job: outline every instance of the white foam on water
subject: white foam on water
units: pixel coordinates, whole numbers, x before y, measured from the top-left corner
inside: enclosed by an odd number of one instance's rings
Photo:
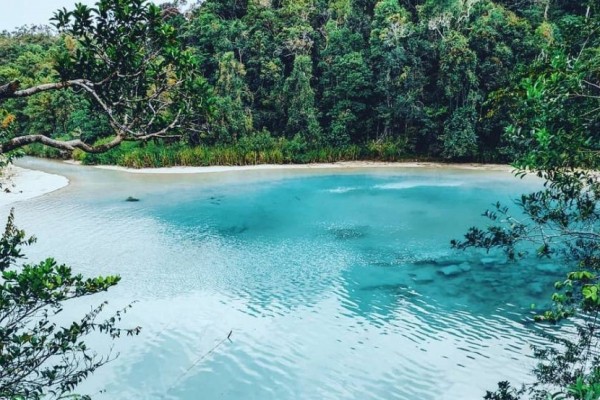
[[[414,188],[421,187],[456,187],[463,186],[465,182],[437,182],[415,181],[405,181],[401,182],[396,182],[378,185],[374,186],[375,189],[386,190],[401,190]]]
[[[336,188],[335,188],[327,190],[327,192],[332,193],[345,193],[357,190],[360,188],[356,187],[338,187]]]

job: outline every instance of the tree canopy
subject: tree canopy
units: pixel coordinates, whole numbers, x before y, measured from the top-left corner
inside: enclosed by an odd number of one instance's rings
[[[515,143],[515,131],[505,129],[519,121],[525,80],[550,79],[549,66],[563,60],[576,59],[597,48],[598,6],[595,1],[570,2],[482,0],[478,1],[384,0],[237,1],[207,0],[182,13],[171,5],[156,7],[144,1],[103,0],[94,8],[80,7],[72,12],[59,11],[54,21],[60,34],[44,31],[4,33],[0,38],[2,96],[4,150],[35,141],[56,145],[60,139],[64,150],[103,151],[125,140],[166,137],[181,152],[193,146],[233,146],[267,133],[287,160],[286,151],[358,148],[358,155],[378,157],[383,153],[368,151],[388,146],[394,158],[411,157],[481,161],[511,161],[519,150]],[[588,76],[590,84],[597,84],[596,77]],[[26,89],[16,90],[16,80]]]
[[[71,12],[65,9],[56,11],[53,22],[60,36],[49,36],[47,32],[20,32],[3,36],[2,41],[6,52],[0,79],[8,82],[0,86],[0,101],[4,101],[3,120],[0,130],[0,154],[32,143],[39,143],[68,151],[79,149],[92,153],[102,152],[114,147],[124,141],[157,138],[179,137],[183,131],[193,130],[202,121],[204,105],[201,98],[206,85],[198,73],[196,62],[190,50],[184,47],[177,31],[161,8],[143,0],[101,0],[93,8],[78,3]],[[18,116],[10,111],[18,109],[27,120],[27,127],[24,132],[11,126]],[[10,44],[22,41],[40,41],[22,48]],[[27,62],[16,71],[11,66]],[[109,138],[100,144],[93,142],[99,138]],[[68,139],[58,138],[57,129],[63,136],[67,133]],[[31,98],[23,109],[22,99]],[[86,128],[97,134],[92,136]],[[190,100],[193,91],[195,101]]]

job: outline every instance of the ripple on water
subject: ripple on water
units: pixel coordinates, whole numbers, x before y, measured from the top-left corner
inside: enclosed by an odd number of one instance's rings
[[[314,399],[437,399],[478,398],[499,380],[522,378],[531,365],[529,345],[543,343],[526,322],[525,312],[530,303],[543,303],[545,294],[530,286],[525,263],[519,268],[503,263],[501,256],[450,252],[448,241],[461,235],[490,203],[520,191],[517,184],[484,186],[485,176],[420,172],[378,175],[311,176],[260,183],[230,180],[227,187],[208,184],[199,177],[173,178],[124,177],[117,173],[100,172],[103,185],[82,182],[77,188],[17,205],[17,222],[40,238],[30,257],[52,254],[87,274],[120,273],[124,281],[110,293],[110,302],[123,303],[139,299],[126,321],[145,327],[140,338],[115,343],[122,357],[101,370],[83,387],[100,399]],[[125,193],[143,193],[141,203],[123,202]],[[548,284],[562,273],[553,266],[547,266]],[[233,330],[231,341],[223,339]]]

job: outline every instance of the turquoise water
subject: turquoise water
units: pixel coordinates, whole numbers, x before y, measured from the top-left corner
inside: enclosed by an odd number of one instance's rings
[[[141,336],[116,341],[114,351],[120,358],[100,370],[80,389],[102,399],[477,399],[501,380],[524,381],[532,365],[530,345],[542,342],[529,320],[531,303],[546,304],[551,284],[562,275],[553,264],[526,262],[510,265],[500,255],[450,250],[449,239],[460,237],[469,226],[486,222],[479,215],[496,200],[506,202],[537,183],[517,180],[508,173],[429,169],[383,169],[275,171],[196,175],[136,175],[26,159],[25,165],[68,176],[73,184],[63,190],[16,205],[17,223],[40,239],[28,254],[33,261],[50,254],[85,274],[121,274],[123,282],[105,296],[116,310],[136,300],[125,323],[144,327]],[[74,304],[71,313],[89,309],[89,304]],[[122,201],[130,195],[142,199],[138,204]],[[543,271],[543,278],[532,284],[531,275]],[[107,350],[107,343],[94,339],[99,350]]]

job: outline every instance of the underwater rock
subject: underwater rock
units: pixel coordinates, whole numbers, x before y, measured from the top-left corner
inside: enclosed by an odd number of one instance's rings
[[[439,270],[440,273],[447,277],[453,277],[459,275],[463,272],[462,268],[458,265],[454,264],[456,265],[451,265],[444,267],[440,269]]]
[[[471,265],[467,262],[462,262],[464,263],[459,264],[459,266],[462,272],[470,272],[472,269]]]
[[[445,267],[447,266],[451,266],[461,264],[462,260],[461,259],[443,258],[439,258],[435,260],[432,262],[436,265]]]
[[[328,231],[334,235],[336,239],[344,240],[353,239],[357,239],[366,236],[366,231],[367,227],[355,227],[351,228],[332,228]]]
[[[495,258],[489,257],[485,257],[480,259],[480,263],[484,266],[492,266],[498,263],[498,262]]]
[[[426,265],[433,266],[431,265],[444,267],[449,266],[460,264],[462,260],[450,258],[435,258],[437,259],[429,258],[424,259],[416,260],[411,263],[416,266],[421,266]]]
[[[218,206],[222,204],[222,199],[223,201],[224,196],[212,196],[209,198],[209,202],[211,205],[215,205]]]
[[[412,278],[415,283],[420,284],[426,284],[434,282],[435,278],[435,277],[430,270],[420,270],[413,274],[412,273]]]
[[[553,264],[536,264],[535,267],[538,271],[542,272],[555,274],[560,272],[561,268],[559,265]]]
[[[237,235],[241,234],[245,232],[249,229],[246,225],[235,225],[237,226],[232,226],[225,228],[221,229],[221,233],[222,233],[228,236]]]
[[[388,261],[377,261],[369,264],[375,267],[388,267],[393,266],[398,264]]]
[[[395,284],[382,284],[366,286],[362,287],[361,290],[366,291],[377,291],[375,292],[384,291],[388,291],[392,292],[401,293],[407,292],[411,289],[408,285],[401,283]]]
[[[435,261],[432,259],[422,259],[414,261],[411,263],[416,266],[431,265],[435,265]]]
[[[544,293],[544,289],[542,284],[539,282],[533,282],[527,286],[528,291],[532,294],[538,296],[536,295],[541,295]]]

